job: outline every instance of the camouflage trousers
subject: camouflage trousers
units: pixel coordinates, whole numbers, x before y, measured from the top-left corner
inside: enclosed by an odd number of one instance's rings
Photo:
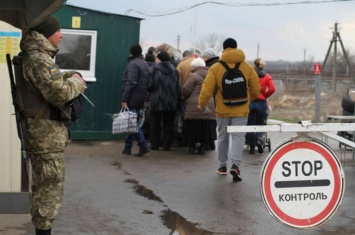
[[[57,153],[41,154],[29,155],[32,167],[32,187],[31,210],[32,222],[36,229],[45,230],[52,228],[54,220],[62,203],[64,193],[65,177],[65,165],[64,152]]]

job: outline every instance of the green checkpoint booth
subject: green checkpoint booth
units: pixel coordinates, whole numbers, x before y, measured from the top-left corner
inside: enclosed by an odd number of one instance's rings
[[[142,19],[138,18],[97,11],[68,5],[66,5],[55,13],[61,22],[63,37],[59,53],[56,59],[61,69],[76,70],[80,72],[86,80],[88,87],[85,91],[85,95],[94,103],[95,107],[85,100],[83,113],[80,119],[77,123],[70,126],[73,140],[109,140],[123,137],[119,135],[112,135],[112,114],[119,112],[121,101],[121,79],[128,61],[130,47],[134,44],[139,43],[140,23]],[[70,63],[61,63],[69,59]],[[79,61],[72,59],[78,57]]]

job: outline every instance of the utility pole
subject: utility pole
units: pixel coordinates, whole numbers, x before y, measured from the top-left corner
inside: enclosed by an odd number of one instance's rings
[[[324,69],[332,46],[334,43],[334,50],[333,69],[333,91],[336,92],[336,78],[337,50],[337,41],[339,40],[348,68],[350,75],[354,82],[354,78],[353,76],[351,67],[349,61],[348,56],[346,52],[339,33],[338,30],[338,23],[335,23],[335,25],[331,42],[329,47],[324,61],[322,66],[324,71]]]
[[[306,49],[304,49],[304,64],[306,61]]]
[[[306,62],[306,49],[304,49],[304,63],[303,68],[304,66],[303,71],[304,69],[304,74],[306,77],[306,71],[307,67]]]
[[[178,35],[177,38],[177,50],[180,50],[179,45],[180,47],[180,35]]]

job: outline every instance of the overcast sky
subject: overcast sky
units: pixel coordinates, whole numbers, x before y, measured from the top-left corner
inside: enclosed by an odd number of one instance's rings
[[[118,0],[67,0],[68,4],[101,11],[137,17],[142,18],[141,25],[140,40],[144,47],[155,46],[165,42],[177,48],[177,37],[180,36],[179,49],[183,51],[194,45],[195,42],[214,32],[224,38],[233,37],[238,41],[238,47],[244,51],[248,60],[254,60],[258,55],[266,60],[280,60],[301,61],[312,58],[318,62],[323,61],[329,48],[335,23],[338,23],[338,30],[345,48],[355,55],[355,1],[302,0],[265,0],[213,1],[215,2],[250,5],[256,3],[260,6],[227,6],[216,4],[205,4],[183,12],[166,16],[156,17],[148,16],[137,13],[137,11],[152,14],[169,13],[187,6],[191,6],[205,2],[200,0]],[[342,51],[339,41],[338,50]],[[301,2],[305,4],[296,4]]]

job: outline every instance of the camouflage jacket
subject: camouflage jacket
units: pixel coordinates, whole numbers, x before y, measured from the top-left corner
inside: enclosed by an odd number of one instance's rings
[[[72,100],[80,94],[84,87],[83,83],[78,79],[71,76],[75,73],[74,71],[62,73],[52,60],[58,51],[43,35],[33,31],[29,31],[23,38],[20,43],[20,49],[25,54],[23,62],[24,83],[29,90],[43,97],[46,106],[51,105],[62,109],[67,102]],[[54,157],[59,152],[63,152],[69,140],[69,133],[66,121],[54,121],[49,119],[49,108],[45,108],[34,118],[27,118],[26,122],[25,143],[25,147],[29,154],[48,154],[53,153]]]

